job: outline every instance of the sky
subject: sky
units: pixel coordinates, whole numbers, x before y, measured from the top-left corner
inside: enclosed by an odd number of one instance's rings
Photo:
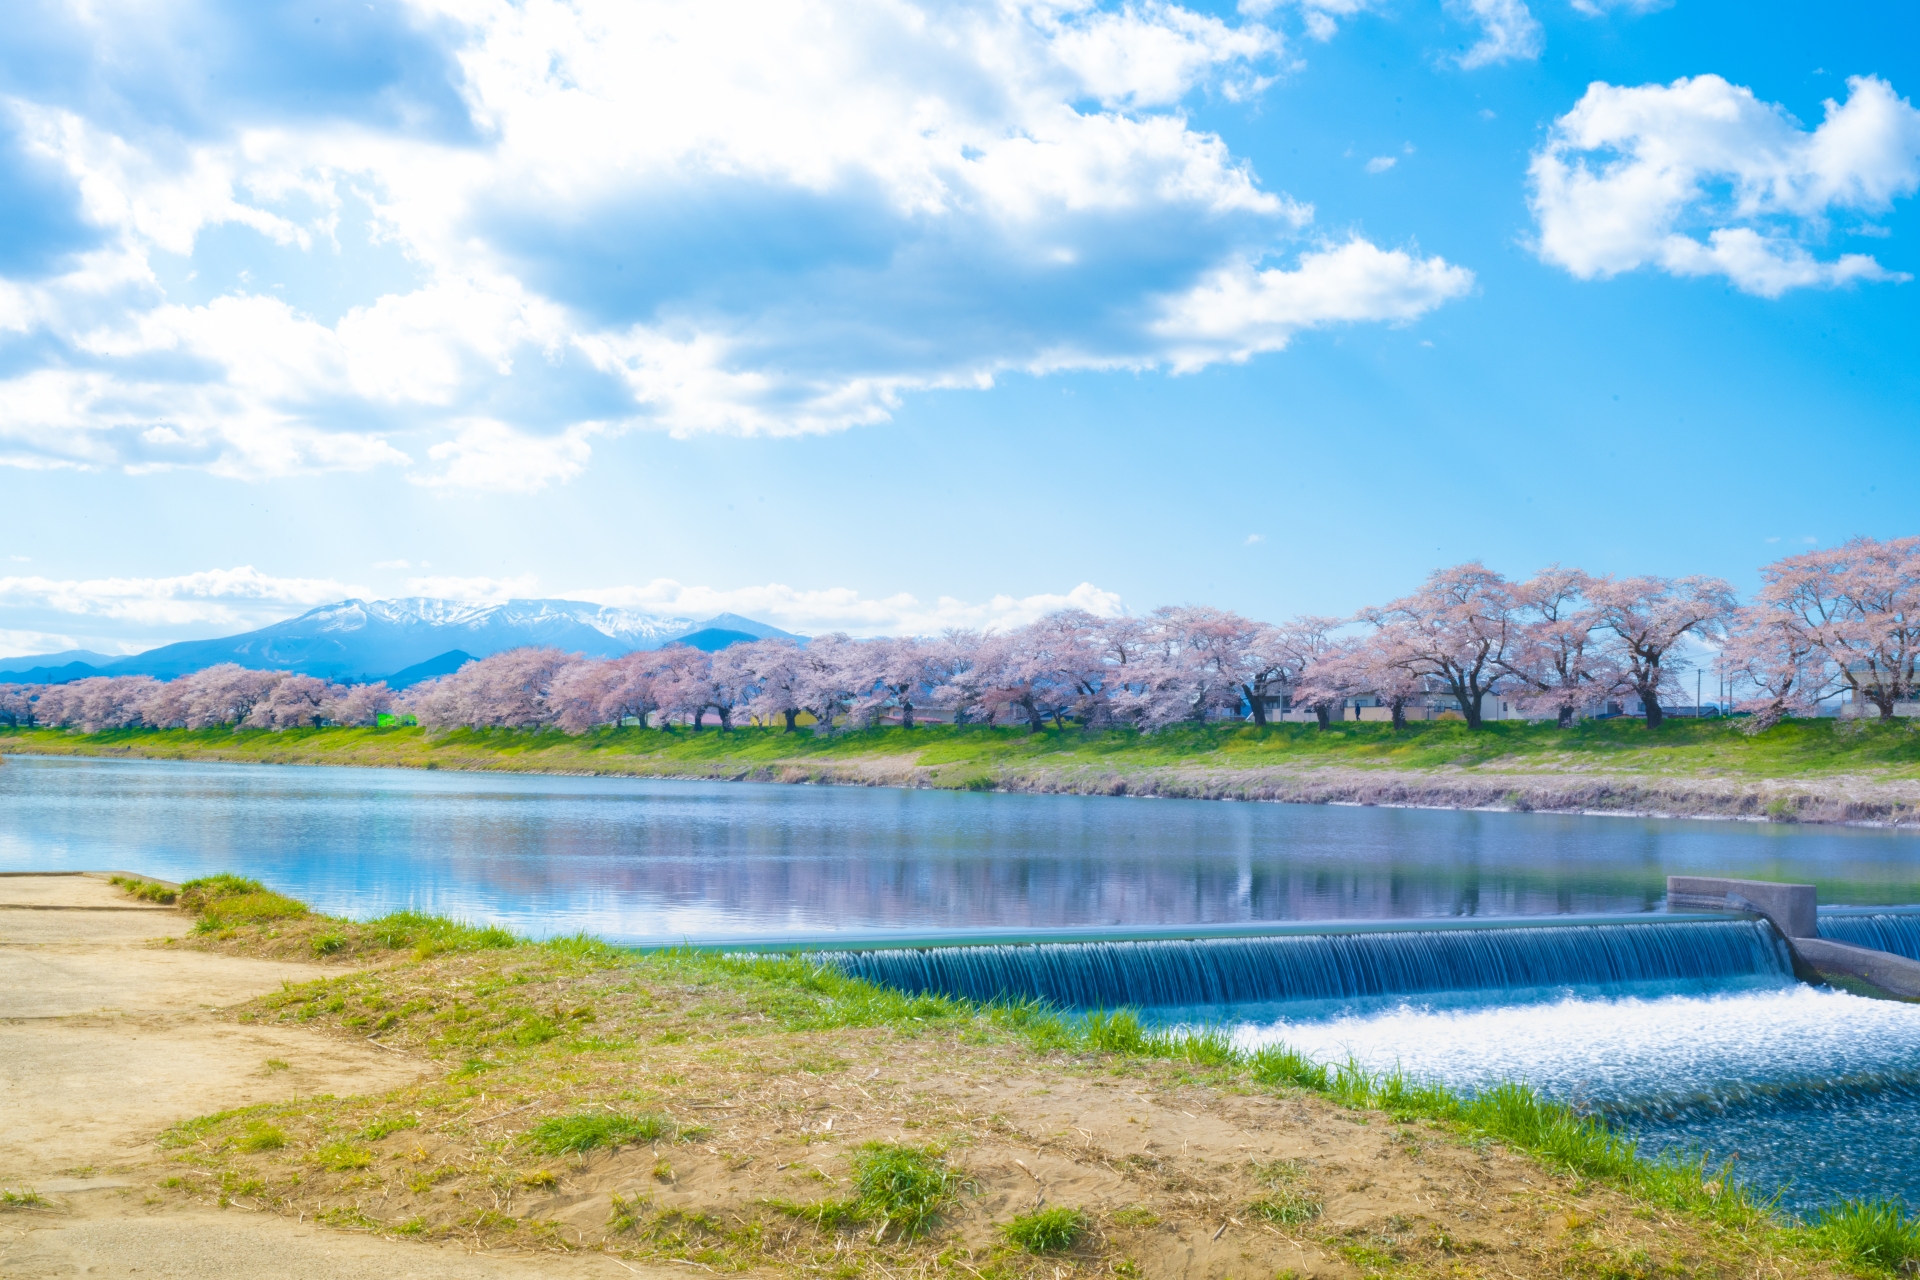
[[[0,656],[82,647],[110,653],[247,629],[344,597],[569,598],[699,617],[732,610],[800,632],[866,635],[1012,625],[1070,603],[1106,613],[1205,603],[1269,620],[1348,613],[1408,591],[1435,567],[1474,558],[1514,576],[1557,562],[1611,574],[1719,574],[1749,592],[1766,561],[1851,537],[1920,534],[1914,474],[1920,355],[1920,12],[1908,4],[1586,0],[1276,0],[931,4],[894,0],[316,0],[20,1],[0,62]]]

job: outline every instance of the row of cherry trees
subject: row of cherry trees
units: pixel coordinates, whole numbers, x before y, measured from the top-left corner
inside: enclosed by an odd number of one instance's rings
[[[951,631],[937,638],[769,640],[734,645],[713,656],[681,645],[599,661],[540,647],[499,653],[396,696],[382,684],[343,686],[308,677],[223,665],[166,683],[140,677],[98,678],[61,686],[0,688],[0,721],[81,727],[366,724],[388,710],[414,715],[427,726],[556,727],[572,734],[628,720],[729,729],[743,717],[792,728],[805,715],[824,731],[896,718],[909,728],[929,708],[972,723],[1132,725],[1148,733],[1178,722],[1247,715],[1262,724],[1280,707],[1310,711],[1324,728],[1356,699],[1385,707],[1398,727],[1410,705],[1442,698],[1477,729],[1487,697],[1497,695],[1562,725],[1610,700],[1638,699],[1651,726],[1680,694],[1679,675],[1704,653],[1762,727],[1847,693],[1886,719],[1915,695],[1920,651],[1920,539],[1865,540],[1785,558],[1763,569],[1762,592],[1744,607],[1722,579],[1596,576],[1556,566],[1513,582],[1475,562],[1435,571],[1417,592],[1350,618],[1302,617],[1279,626],[1204,607],[1162,608],[1145,617],[1104,618],[1069,609],[1005,633]]]

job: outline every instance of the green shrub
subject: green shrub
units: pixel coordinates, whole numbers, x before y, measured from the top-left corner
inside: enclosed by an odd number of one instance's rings
[[[621,1145],[652,1142],[675,1136],[677,1129],[672,1119],[652,1114],[626,1114],[615,1112],[589,1112],[548,1118],[529,1131],[528,1139],[532,1144],[551,1155],[583,1152],[598,1147],[616,1148]]]
[[[1008,1240],[1032,1253],[1060,1252],[1071,1249],[1088,1231],[1088,1218],[1082,1210],[1063,1207],[1051,1207],[1018,1216],[1000,1229]]]

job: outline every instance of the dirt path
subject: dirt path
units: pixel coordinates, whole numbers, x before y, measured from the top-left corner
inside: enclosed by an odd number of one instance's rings
[[[0,1212],[0,1277],[68,1276],[297,1277],[321,1280],[631,1274],[609,1259],[552,1260],[476,1257],[460,1251],[325,1231],[267,1215],[185,1209],[149,1194],[164,1171],[154,1137],[178,1120],[240,1106],[318,1094],[350,1095],[389,1090],[419,1080],[427,1068],[420,1059],[297,1027],[234,1024],[215,1015],[217,1008],[324,974],[318,966],[223,956],[153,942],[184,936],[191,921],[173,909],[130,902],[99,875],[0,875],[0,1190],[36,1190],[49,1204]]]

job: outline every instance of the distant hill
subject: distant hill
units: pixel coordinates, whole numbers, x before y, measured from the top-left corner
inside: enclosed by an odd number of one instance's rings
[[[761,637],[743,631],[711,626],[676,639],[673,643],[684,645],[710,653],[720,651],[736,643],[751,642]]]
[[[382,601],[347,600],[314,609],[298,617],[235,636],[176,643],[125,658],[49,665],[48,657],[15,659],[19,674],[0,674],[8,682],[57,683],[98,675],[144,674],[169,679],[227,661],[251,668],[287,670],[339,680],[395,678],[456,652],[475,658],[526,645],[548,645],[594,657],[610,657],[637,650],[650,650],[699,632],[720,629],[753,638],[796,637],[757,621],[729,614],[705,622],[565,600],[513,600],[502,603],[477,603],[417,597]]]
[[[418,683],[452,673],[474,659],[471,655],[461,650],[455,649],[403,669],[388,676],[385,683],[394,690],[406,689]]]

